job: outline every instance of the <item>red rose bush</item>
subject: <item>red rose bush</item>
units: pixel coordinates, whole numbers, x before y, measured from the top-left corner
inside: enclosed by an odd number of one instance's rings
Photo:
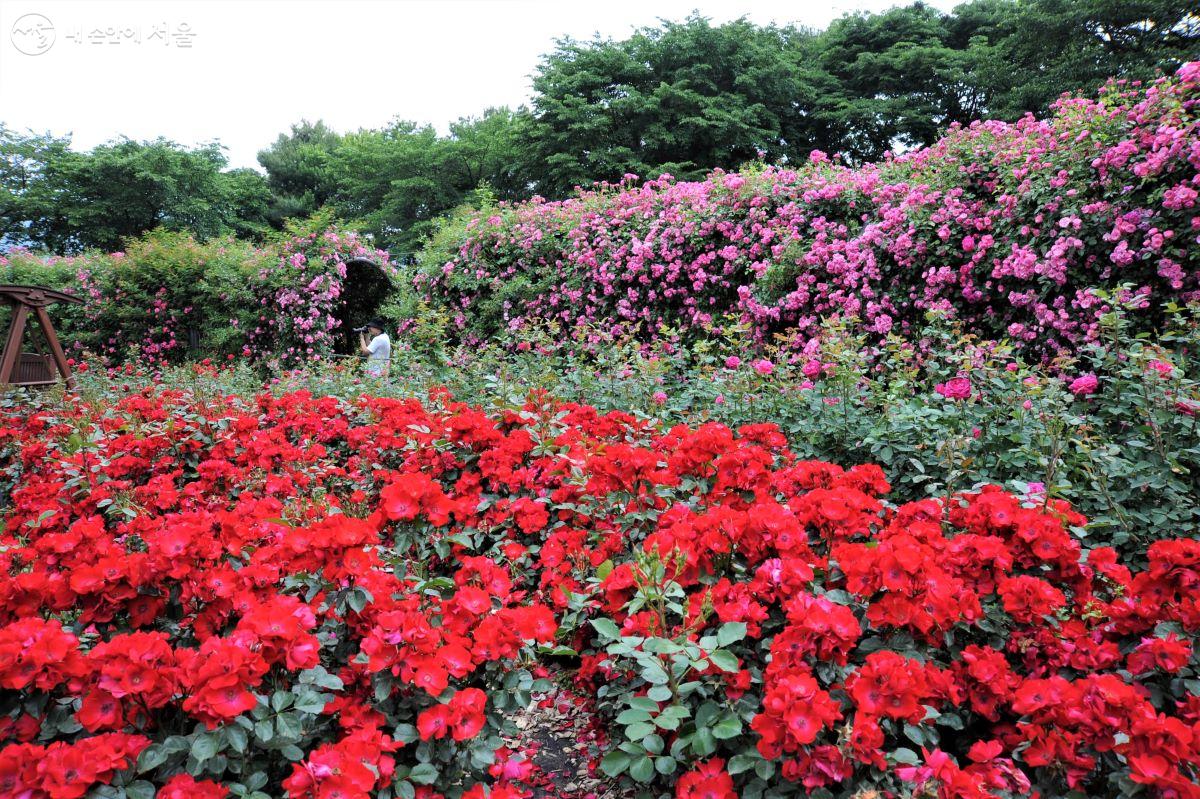
[[[1200,796],[1200,706],[1195,642],[1200,625],[1200,541],[1164,536],[1127,564],[1110,548],[1083,548],[1084,518],[1060,500],[1019,498],[992,486],[896,505],[880,468],[799,460],[775,425],[673,427],[534,395],[522,408],[485,412],[435,391],[427,401],[262,394],[250,401],[152,386],[110,404],[16,405],[0,414],[0,485],[8,498],[0,547],[0,797],[81,797],[520,797],[531,767],[512,745],[515,716],[558,668],[608,732],[591,756],[597,773],[677,797],[792,796]]]

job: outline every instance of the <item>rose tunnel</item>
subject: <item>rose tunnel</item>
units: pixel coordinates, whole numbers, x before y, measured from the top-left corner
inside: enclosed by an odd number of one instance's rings
[[[393,288],[392,280],[378,262],[364,257],[357,257],[346,260],[346,273],[338,305],[333,313],[340,323],[337,336],[336,353],[344,355],[357,353],[357,337],[353,329],[362,325],[377,315]]]

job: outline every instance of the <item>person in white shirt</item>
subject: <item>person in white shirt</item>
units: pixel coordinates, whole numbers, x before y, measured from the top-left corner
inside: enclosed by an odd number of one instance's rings
[[[375,377],[387,377],[389,368],[391,347],[390,339],[385,331],[385,323],[378,319],[373,319],[365,325],[365,330],[359,330],[359,340],[361,353],[367,356],[366,365],[366,374]],[[371,335],[370,341],[366,340],[368,335]]]

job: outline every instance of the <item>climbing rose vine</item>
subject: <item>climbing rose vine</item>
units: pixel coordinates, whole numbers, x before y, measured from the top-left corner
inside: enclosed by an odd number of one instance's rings
[[[1010,339],[1047,356],[1097,338],[1100,318],[1117,301],[1140,308],[1139,324],[1152,329],[1167,305],[1200,299],[1200,113],[1200,62],[1147,86],[1113,81],[1095,98],[1062,98],[1047,119],[1028,117],[1014,123],[987,121],[953,128],[933,146],[854,169],[815,150],[805,165],[754,168],[742,173],[714,172],[703,182],[678,182],[667,175],[638,185],[635,175],[562,202],[541,201],[488,208],[463,223],[459,247],[442,258],[430,251],[416,286],[432,303],[442,306],[467,341],[550,321],[574,328],[600,329],[596,337],[632,330],[654,335],[664,326],[701,333],[732,318],[750,324],[759,342],[777,332],[798,329],[800,343],[817,335],[822,321],[832,315],[854,316],[870,338],[911,331],[931,309],[956,317],[981,336]]]

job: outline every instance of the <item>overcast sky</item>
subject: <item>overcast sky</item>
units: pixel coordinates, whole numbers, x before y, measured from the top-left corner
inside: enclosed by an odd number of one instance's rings
[[[624,37],[637,28],[685,18],[693,9],[719,23],[744,16],[757,23],[795,23],[822,29],[843,13],[861,10],[878,11],[901,3],[896,0],[836,0],[832,3],[763,0],[347,0],[0,0],[0,120],[12,128],[72,136],[74,149],[85,149],[123,134],[139,141],[163,136],[187,145],[219,139],[232,166],[258,167],[254,156],[300,119],[323,120],[338,131],[381,127],[396,117],[432,124],[445,133],[448,122],[500,105],[517,106],[529,100],[531,74],[541,55],[552,50],[556,38]],[[957,0],[934,0],[930,4],[947,11]]]

